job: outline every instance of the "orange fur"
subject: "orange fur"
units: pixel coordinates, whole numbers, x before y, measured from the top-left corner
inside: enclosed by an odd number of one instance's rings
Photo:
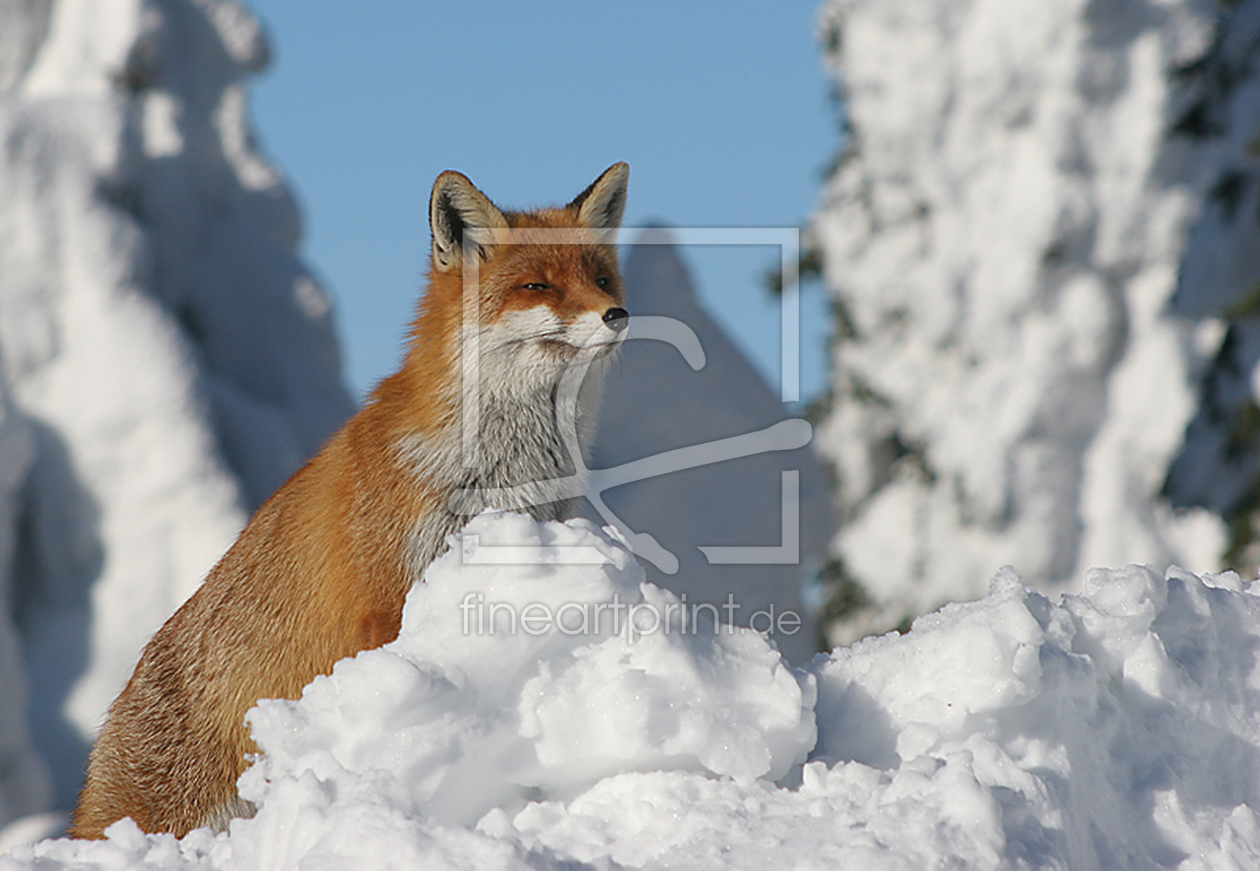
[[[459,438],[463,275],[460,265],[471,238],[464,230],[515,228],[518,237],[480,251],[478,302],[481,324],[504,324],[512,313],[548,313],[563,325],[576,324],[583,315],[602,316],[609,329],[623,298],[614,249],[600,233],[579,245],[521,244],[520,234],[544,228],[608,229],[620,223],[628,169],[617,163],[566,208],[503,214],[457,172],[439,176],[430,206],[434,237],[429,286],[411,331],[411,345],[401,370],[380,384],[365,405],[313,459],[264,504],[201,586],[149,642],[129,682],[113,705],[94,748],[71,832],[77,838],[99,838],[110,823],[130,815],[144,831],[181,834],[201,825],[225,826],[230,817],[251,810],[237,797],[235,785],[249,754],[257,752],[243,719],[259,698],[297,698],[314,676],[330,673],[337,660],[391,641],[398,635],[406,592],[463,520],[448,511],[449,499],[460,486],[485,484],[477,469],[460,469],[444,451]],[[574,337],[494,341],[492,332],[483,356],[507,373],[522,359],[545,381],[581,353]],[[498,406],[487,400],[487,425],[510,433],[485,449],[496,453],[495,475],[505,466],[527,480],[538,460],[534,439],[552,437],[551,429],[521,431],[519,444],[509,444],[519,424],[494,418]],[[554,408],[539,408],[544,390],[522,378],[505,382],[510,402],[554,416]],[[562,517],[570,508],[563,503],[530,507],[539,518]],[[503,457],[525,457],[515,468]]]

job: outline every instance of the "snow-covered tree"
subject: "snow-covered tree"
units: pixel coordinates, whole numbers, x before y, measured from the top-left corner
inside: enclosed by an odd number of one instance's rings
[[[1139,562],[1214,570],[1230,550],[1228,517],[1256,498],[1254,371],[1260,348],[1253,293],[1259,276],[1255,140],[1260,131],[1260,79],[1255,70],[1260,3],[1002,0],[834,0],[821,21],[843,99],[851,136],[814,224],[843,330],[837,338],[830,405],[821,441],[838,474],[843,526],[833,545],[835,583],[854,606],[837,639],[892,627],[949,599],[975,598],[995,570],[1008,562],[1033,584],[1064,587],[1090,566]]]
[[[21,718],[18,654],[26,661],[33,741],[52,771],[57,807],[71,806],[92,734],[148,637],[188,594],[257,504],[313,450],[353,407],[342,385],[328,299],[295,255],[301,229],[297,210],[278,173],[261,157],[248,128],[245,81],[268,62],[267,45],[258,22],[231,0],[34,0],[0,4],[0,384],[9,401],[0,469],[0,591],[7,591],[15,619],[0,618],[0,680],[6,684],[0,731],[24,741],[10,720]],[[48,800],[31,792],[38,778],[0,761],[0,797],[13,777],[24,778],[26,802],[0,801],[0,819]],[[0,733],[0,758],[12,755]]]

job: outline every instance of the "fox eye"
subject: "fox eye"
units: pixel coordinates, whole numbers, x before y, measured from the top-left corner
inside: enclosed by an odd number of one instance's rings
[[[605,277],[600,277],[595,280],[596,286],[602,289],[607,287],[610,281]]]
[[[523,288],[532,291],[541,291],[551,289],[552,286],[548,284],[540,282],[533,282],[523,285]]]

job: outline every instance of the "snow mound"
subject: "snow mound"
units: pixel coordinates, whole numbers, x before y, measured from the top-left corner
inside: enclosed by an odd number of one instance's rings
[[[648,584],[616,535],[582,520],[541,525],[518,515],[480,516],[409,597],[399,640],[341,663],[307,688],[301,701],[264,701],[249,716],[263,754],[240,781],[260,811],[219,836],[201,829],[182,839],[143,835],[127,820],[110,828],[106,842],[47,841],[0,856],[0,869],[392,867],[486,868],[671,867],[1053,868],[1255,867],[1260,860],[1260,582],[1245,585],[1233,574],[1203,576],[1138,567],[1088,572],[1081,593],[1054,603],[1003,569],[982,601],[951,605],[917,621],[909,633],[868,639],[794,670],[758,633],[682,621],[681,600]]]
[[[1233,574],[1199,577],[1172,568],[1165,577],[1144,566],[1114,571],[1094,569],[1085,576],[1086,594],[1064,596],[1059,606],[1023,586],[1011,569],[999,573],[986,600],[949,607],[919,620],[906,637],[886,636],[837,651],[818,668],[820,741],[805,777],[806,790],[853,780],[844,760],[875,768],[857,822],[955,852],[970,867],[1017,865],[1082,868],[1219,867],[1226,853],[1247,866],[1260,858],[1259,719],[1254,646],[1260,626],[1260,598]]]
[[[299,701],[265,701],[249,717],[264,757],[245,775],[245,796],[266,806],[272,790],[309,772],[343,792],[371,772],[389,772],[386,790],[411,813],[470,826],[494,806],[521,807],[527,797],[552,796],[571,798],[603,777],[629,770],[678,769],[750,782],[759,777],[781,778],[815,743],[813,678],[786,667],[777,651],[754,631],[688,620],[679,598],[643,581],[643,572],[623,545],[586,521],[541,525],[521,515],[500,514],[480,516],[467,527],[462,545],[435,563],[409,595],[399,640],[338,664],[332,676],[315,679]],[[576,565],[552,562],[583,547],[603,564]],[[522,566],[534,553],[547,562]],[[488,552],[494,563],[476,562]]]

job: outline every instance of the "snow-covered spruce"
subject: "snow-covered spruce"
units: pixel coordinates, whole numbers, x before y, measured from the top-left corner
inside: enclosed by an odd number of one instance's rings
[[[270,56],[259,22],[233,0],[62,0],[0,4],[0,380],[0,392],[26,423],[27,464],[6,455],[3,472],[21,471],[0,514],[21,523],[3,531],[0,624],[14,623],[26,672],[30,709],[23,711],[21,675],[10,667],[11,639],[0,641],[0,751],[25,738],[14,724],[28,718],[37,756],[23,761],[0,754],[0,794],[21,771],[45,762],[54,782],[0,802],[0,824],[33,805],[70,808],[81,783],[87,747],[145,641],[192,591],[256,506],[310,454],[353,408],[341,381],[329,299],[296,256],[301,230],[299,213],[279,174],[260,154],[249,128],[245,84]]]
[[[865,589],[868,607],[832,640],[881,631],[944,603],[980,596],[984,579],[1006,562],[1039,589],[1075,590],[1087,567],[1138,562],[1216,571],[1228,547],[1223,514],[1258,495],[1254,442],[1257,342],[1254,325],[1260,161],[1253,149],[1259,105],[1260,3],[1147,5],[1040,0],[832,0],[824,18],[852,135],[814,225],[844,329],[836,345],[831,411],[819,429],[819,446],[837,467],[842,528],[834,546],[836,574]],[[1251,318],[1226,332],[1225,315]],[[1199,382],[1211,365],[1212,376],[1202,396]]]
[[[594,867],[688,868],[847,867],[902,869],[1025,867],[1087,869],[1254,867],[1260,860],[1260,667],[1260,589],[1229,574],[1205,577],[1136,567],[1088,572],[1083,592],[1054,603],[1003,570],[986,598],[925,615],[908,634],[871,638],[793,670],[754,632],[717,630],[706,620],[684,633],[675,607],[671,632],[614,631],[609,610],[580,632],[583,607],[620,603],[663,612],[680,600],[649,585],[617,537],[584,521],[539,524],[516,515],[482,515],[411,593],[398,641],[340,663],[332,676],[314,680],[300,701],[263,702],[250,716],[264,755],[241,780],[260,812],[219,835],[200,829],[183,838],[143,835],[127,820],[112,826],[106,842],[47,841],[0,857],[2,871],[107,868],[573,868],[576,860]],[[477,624],[477,604],[501,606],[495,632]],[[532,634],[506,620],[533,604]]]

